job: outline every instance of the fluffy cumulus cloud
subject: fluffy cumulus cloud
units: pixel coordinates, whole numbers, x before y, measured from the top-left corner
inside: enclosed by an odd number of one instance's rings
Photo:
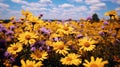
[[[4,3],[0,3],[0,8],[8,8],[9,6],[9,5]]]
[[[108,6],[109,5],[105,3],[107,2],[105,1],[114,3],[119,4],[120,0],[115,0],[117,1],[112,0],[108,1],[109,0],[70,0],[72,1],[66,0],[61,0],[61,2],[60,3],[55,0],[56,1],[52,0],[34,0],[36,1],[32,0],[31,1],[27,0],[9,0],[12,2],[12,6],[15,4],[15,6],[16,4],[18,8],[17,10],[13,8],[15,7],[12,7],[11,6],[11,4],[7,3],[4,2],[8,0],[0,0],[0,15],[2,15],[4,16],[0,17],[1,18],[9,18],[11,16],[15,16],[17,17],[21,16],[21,11],[22,9],[26,10],[26,9],[30,11],[35,15],[38,16],[39,14],[43,14],[42,20],[43,19],[69,19],[69,18],[77,20],[84,17],[84,18],[90,16],[94,13],[96,13],[102,10],[106,10],[106,9]],[[116,7],[117,12],[120,9]],[[5,13],[6,11],[6,15],[3,15]],[[102,15],[101,13],[100,15]]]
[[[20,18],[21,16],[21,12],[16,10],[6,9],[6,11],[3,11],[0,17],[0,19],[8,19],[13,16],[17,18]]]
[[[98,10],[105,9],[106,8],[106,4],[104,3],[103,3],[99,2],[101,3],[97,3],[95,4],[90,6],[90,9],[93,10]]]
[[[100,2],[100,0],[85,0],[85,3],[91,5],[91,4],[95,4]]]
[[[74,5],[66,3],[65,3],[61,5],[59,5],[59,7],[64,8],[69,8],[74,7]]]
[[[84,1],[82,0],[74,0],[75,2],[79,2],[77,3]]]
[[[12,2],[21,4],[25,4],[25,5],[30,3],[26,2],[28,1],[20,0],[11,0]]]
[[[6,11],[7,11],[10,6],[9,5],[4,3],[0,3],[0,14],[4,14],[2,13]],[[1,15],[1,16],[2,16],[3,15]]]
[[[79,20],[81,16],[84,17],[85,16],[85,12],[87,12],[88,8],[85,6],[80,6],[74,7],[76,6],[68,8],[67,9],[62,7],[58,7],[60,6],[50,9],[48,15],[47,13],[47,18],[52,17],[52,19],[69,19],[69,18],[78,20],[78,18]]]
[[[88,6],[89,4],[90,11],[87,12],[90,13],[95,13],[93,12],[98,11],[102,9],[106,9],[106,5],[107,7],[106,3],[102,2],[106,0],[85,0],[85,2]]]
[[[12,2],[20,4],[25,5],[32,7],[35,6],[33,7],[38,7],[43,6],[43,7],[48,5],[52,3],[52,1],[50,0],[41,0],[38,2],[29,2],[25,0],[11,0]]]
[[[120,4],[120,0],[109,0],[115,3]]]
[[[118,7],[114,9],[117,11],[120,11],[120,7]]]
[[[52,1],[50,0],[40,0],[40,3],[52,3]]]
[[[118,15],[120,15],[120,7],[115,8],[116,12],[117,10]]]

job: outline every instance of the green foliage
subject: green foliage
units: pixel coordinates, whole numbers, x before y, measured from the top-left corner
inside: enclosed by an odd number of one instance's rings
[[[100,20],[97,14],[96,13],[92,15],[92,20],[98,22]]]

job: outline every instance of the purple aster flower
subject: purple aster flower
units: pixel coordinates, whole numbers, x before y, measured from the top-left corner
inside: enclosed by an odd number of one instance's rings
[[[43,50],[43,47],[39,47],[39,50]]]
[[[78,38],[80,38],[84,36],[82,34],[78,34],[77,37]]]
[[[119,43],[120,43],[120,40],[118,39],[115,40]]]
[[[0,29],[3,31],[1,32],[6,33],[7,31],[8,30],[4,27]]]
[[[39,31],[41,31],[45,34],[50,34],[50,30],[49,30],[44,27],[43,27],[39,29],[41,30]]]
[[[12,30],[16,28],[15,26],[10,26],[10,30]]]
[[[1,23],[0,25],[0,29],[4,27]]]
[[[82,24],[79,25],[83,28],[85,26]]]
[[[35,51],[36,49],[37,48],[33,47],[32,46],[31,51]]]
[[[117,34],[115,33],[113,33],[112,36],[116,37]]]
[[[7,37],[9,37],[9,38],[13,39],[15,37],[11,35]]]
[[[9,57],[12,55],[10,53],[6,51],[4,54],[4,56],[8,58]]]
[[[106,21],[102,24],[106,25],[110,24]]]
[[[106,26],[101,26],[102,29],[106,28],[104,27]]]
[[[15,58],[11,57],[10,58],[9,60],[11,64],[12,63],[15,62]]]
[[[39,47],[45,44],[45,41],[38,41],[34,43],[31,47]]]
[[[0,48],[5,49],[6,47],[6,41],[4,39],[0,39]]]
[[[86,20],[92,20],[92,17],[89,16],[89,18],[88,16]]]
[[[51,49],[50,48],[50,46],[47,46],[47,50]]]
[[[102,31],[97,32],[102,36],[105,36],[105,33]]]
[[[8,35],[10,35],[14,34],[14,32],[10,30],[9,30],[4,34]]]
[[[51,52],[52,51],[50,47],[51,46],[47,46],[47,52]]]
[[[60,39],[57,37],[53,39],[55,40],[53,41],[58,41]]]

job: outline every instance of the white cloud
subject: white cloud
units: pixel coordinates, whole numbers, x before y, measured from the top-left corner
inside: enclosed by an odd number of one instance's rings
[[[112,0],[110,1],[118,4],[120,4],[120,0]]]
[[[64,10],[61,8],[53,7],[55,8],[49,9],[50,14],[51,13],[55,13],[58,14]]]
[[[47,10],[47,8],[41,7],[37,7],[39,6],[35,7],[25,6],[22,6],[22,9],[27,10],[25,9],[32,11],[43,11]]]
[[[105,9],[106,8],[106,4],[104,3],[98,3],[93,5],[92,6],[91,4],[90,9],[94,11],[97,10]]]
[[[101,2],[100,0],[85,0],[85,3],[91,5],[91,4],[95,4]]]
[[[74,5],[66,3],[65,3],[61,5],[59,5],[59,7],[64,8],[69,8],[74,7]]]
[[[0,7],[3,8],[8,8],[10,6],[8,4],[0,3]]]
[[[12,2],[19,3],[22,1],[20,0],[11,0]]]
[[[120,7],[118,7],[114,9],[117,11],[120,11]]]
[[[4,11],[8,10],[9,6],[10,7],[9,5],[4,3],[0,3],[0,14],[2,17],[5,15],[2,16],[3,12],[6,12]],[[6,13],[6,15],[7,15],[7,14]]]
[[[30,4],[26,1],[20,0],[11,0],[12,2],[22,4],[26,4],[24,5]]]
[[[53,3],[52,2],[51,0],[41,0],[38,2],[28,2],[24,0],[10,0],[13,2],[21,4],[24,6],[33,8],[37,7],[37,8],[49,6]]]
[[[117,10],[118,15],[120,15],[120,7],[115,8],[116,12]]]
[[[50,0],[40,0],[40,3],[52,3],[52,1]]]
[[[94,6],[101,7],[105,7],[107,5],[104,3],[96,3],[98,4],[94,4]]]
[[[77,3],[84,1],[82,0],[74,0],[75,2],[79,2]]]
[[[86,15],[85,14],[88,9],[86,6],[80,6],[74,7],[76,6],[69,8],[65,9],[67,8],[62,8],[58,6],[58,7],[53,8],[49,10],[48,14],[44,14],[47,16],[44,16],[48,18],[51,19],[49,18],[56,19],[69,19],[70,18],[76,20],[81,18],[79,17],[85,17]]]
[[[89,9],[85,6],[81,6],[79,7],[75,7],[75,10],[78,11],[87,11]]]
[[[13,16],[17,17],[15,18],[20,18],[21,14],[21,12],[19,11],[8,9],[5,10],[7,11],[1,12],[4,13],[5,12],[6,14],[7,15],[1,14],[3,16],[0,16],[0,19],[8,19]]]

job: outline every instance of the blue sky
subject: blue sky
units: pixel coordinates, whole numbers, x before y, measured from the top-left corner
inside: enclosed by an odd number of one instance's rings
[[[42,19],[65,19],[65,20],[70,18],[75,20],[79,20],[81,18],[86,18],[90,16],[92,16],[92,14],[97,13],[100,18],[107,18],[104,15],[105,12],[110,10],[114,10],[118,11],[119,16],[120,14],[120,0],[0,0],[0,19],[7,19],[11,17],[12,16],[16,16],[14,17],[19,18],[23,15],[21,15],[21,11],[22,9],[31,11],[34,15],[39,16],[40,14],[44,14],[43,15]]]

